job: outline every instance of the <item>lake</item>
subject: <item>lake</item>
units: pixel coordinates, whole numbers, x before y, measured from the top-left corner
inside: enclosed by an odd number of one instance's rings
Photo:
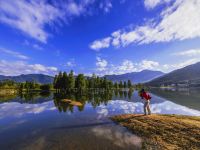
[[[114,115],[128,113],[143,113],[143,105],[142,101],[138,95],[137,91],[103,91],[99,92],[95,91],[90,91],[80,94],[37,93],[23,94],[16,96],[8,96],[0,97],[0,149],[5,150],[21,150],[26,149],[31,150],[56,149],[79,150],[117,150],[140,149],[142,140],[141,138],[131,133],[126,129],[112,122],[109,117]],[[151,109],[153,113],[168,114],[180,114],[185,115],[200,116],[200,89],[151,89],[150,91],[152,96],[151,105]],[[61,101],[62,98],[67,98],[77,100],[83,104],[82,106],[73,106]]]

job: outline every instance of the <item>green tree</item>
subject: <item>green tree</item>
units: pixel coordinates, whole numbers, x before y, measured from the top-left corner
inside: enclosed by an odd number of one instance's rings
[[[132,86],[131,80],[128,80],[128,88],[131,88]]]
[[[66,72],[64,72],[62,76],[61,83],[61,89],[63,90],[67,90],[68,86],[68,76]]]
[[[62,81],[63,77],[62,79],[63,75],[62,72],[59,72],[57,80],[57,86],[60,91],[62,88]]]
[[[114,88],[117,89],[119,88],[119,86],[117,82],[114,83]]]
[[[75,86],[76,88],[82,90],[86,88],[86,83],[85,78],[83,74],[79,74],[76,79]]]
[[[125,80],[124,83],[123,87],[126,88],[127,88],[127,84]]]
[[[40,89],[43,91],[49,91],[51,87],[51,85],[49,84],[44,84],[40,86]]]
[[[56,90],[60,87],[58,87],[58,75],[55,75],[53,83],[54,90],[55,88]]]
[[[75,87],[75,81],[73,71],[71,70],[68,77],[68,89],[74,89]]]
[[[122,81],[120,81],[119,86],[119,88],[123,88],[123,85]]]

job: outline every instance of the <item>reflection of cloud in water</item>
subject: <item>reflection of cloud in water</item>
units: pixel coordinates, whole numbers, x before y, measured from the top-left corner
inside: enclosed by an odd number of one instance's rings
[[[111,126],[99,126],[92,129],[92,131],[95,135],[104,139],[110,140],[112,142],[116,145],[120,147],[130,147],[135,148],[133,147],[140,148],[141,148],[142,139],[139,137],[131,133],[124,128],[116,125],[117,126],[112,126],[112,128],[109,127]]]
[[[135,113],[143,113],[143,103],[139,102],[133,103],[135,102],[129,102],[121,100],[112,100],[114,101],[110,101],[107,106],[103,105],[101,105],[98,107],[97,108],[98,119],[107,116],[112,115],[126,113],[124,114]],[[152,113],[169,114],[178,114],[187,115],[200,116],[200,111],[194,110],[184,106],[179,105],[169,101],[164,101],[164,102],[157,104],[151,104],[151,107]]]
[[[0,119],[8,117],[21,117],[22,115],[29,114],[38,114],[43,112],[46,111],[56,110],[57,109],[52,101],[47,102],[35,104],[29,104],[25,103],[21,104],[16,102],[4,103],[0,104]],[[90,114],[90,116],[95,115],[96,115],[97,119],[105,118],[105,117],[118,114],[123,114],[123,113],[127,114],[132,113],[143,113],[143,103],[139,102],[130,102],[122,100],[110,100],[107,105],[103,105],[103,104],[95,108],[96,114]],[[151,107],[152,113],[171,114],[176,114],[189,115],[200,116],[200,111],[195,110],[187,107],[176,104],[170,101],[163,101],[165,102],[151,104]],[[92,109],[93,110],[91,105],[87,104],[84,111],[82,113],[89,111]],[[76,112],[77,111],[73,112],[76,113]]]
[[[38,114],[45,111],[50,110],[55,110],[56,108],[53,103],[52,101],[50,102],[45,102],[41,104],[29,104],[25,103],[21,104],[17,102],[13,102],[0,104],[0,119],[7,117],[11,116],[10,117],[14,116],[15,117],[19,117],[25,114]]]

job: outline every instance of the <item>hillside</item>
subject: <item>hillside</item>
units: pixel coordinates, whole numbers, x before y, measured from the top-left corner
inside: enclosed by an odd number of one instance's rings
[[[164,85],[179,84],[188,83],[194,85],[199,83],[200,79],[200,61],[199,63],[193,64],[177,70],[171,72],[161,77],[155,79],[148,83],[148,85],[155,86],[160,86],[164,84]]]
[[[106,75],[105,77],[110,80],[115,82],[118,81],[125,81],[130,80],[134,83],[142,83],[147,82],[151,80],[161,76],[165,74],[164,73],[160,71],[142,70],[144,71],[139,72],[125,73],[127,74],[117,75]]]
[[[54,77],[46,75],[40,74],[31,74],[23,75],[24,74],[17,76],[6,76],[0,75],[0,80],[4,80],[7,79],[12,80],[16,82],[21,82],[30,81],[34,81],[38,83],[45,84],[54,82],[53,81]]]

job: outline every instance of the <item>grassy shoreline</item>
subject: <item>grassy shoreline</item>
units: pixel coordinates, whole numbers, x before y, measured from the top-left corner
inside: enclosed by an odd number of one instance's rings
[[[158,115],[154,114],[149,116],[145,116],[140,114],[125,114],[123,115],[119,115],[111,117],[112,120],[117,123],[129,129],[130,131],[139,136],[143,139],[142,149],[160,149],[158,150],[167,149],[171,150],[174,149],[199,149],[200,147],[200,117],[187,116],[177,115]]]

